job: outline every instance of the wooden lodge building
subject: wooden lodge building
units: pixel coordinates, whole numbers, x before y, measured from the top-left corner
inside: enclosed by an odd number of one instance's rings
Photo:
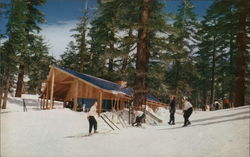
[[[51,68],[44,87],[43,87],[41,95],[41,109],[51,109],[55,101],[60,101],[64,102],[64,106],[68,102],[72,102],[73,106],[73,110],[76,110],[78,105],[89,103],[93,103],[94,101],[98,101],[98,111],[99,113],[103,111],[112,109],[114,107],[118,110],[123,109],[133,97],[133,89],[124,87],[120,85],[109,81],[85,74],[76,72],[62,67],[56,66],[51,66]],[[162,103],[155,98],[149,95],[147,98],[147,105],[154,109],[160,106],[166,106],[166,104]]]

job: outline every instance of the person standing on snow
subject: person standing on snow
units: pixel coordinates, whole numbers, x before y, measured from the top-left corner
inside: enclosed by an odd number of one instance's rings
[[[89,135],[91,134],[93,126],[94,126],[94,133],[97,133],[97,122],[95,118],[95,117],[97,114],[96,109],[97,111],[97,102],[96,100],[92,106],[91,106],[90,110],[87,115],[87,116],[89,123]]]
[[[184,105],[183,110],[184,123],[183,127],[184,127],[191,124],[190,120],[189,122],[189,117],[190,117],[193,111],[193,107],[191,103],[186,99],[188,98],[184,96],[182,99],[183,105]]]
[[[175,125],[175,118],[174,116],[176,109],[175,105],[176,107],[175,102],[175,98],[176,97],[172,96],[170,98],[169,113],[170,111],[170,121],[167,123],[170,125]]]

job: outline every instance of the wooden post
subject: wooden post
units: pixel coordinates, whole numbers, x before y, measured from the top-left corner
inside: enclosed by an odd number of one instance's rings
[[[98,113],[100,114],[102,111],[102,91],[99,91],[99,109]]]
[[[40,109],[42,109],[42,105],[43,95],[40,100]],[[38,99],[39,99],[39,98],[38,97]]]
[[[49,92],[49,81],[48,83],[47,86],[48,84],[46,91],[47,89],[46,94],[46,109],[48,109],[48,102],[49,96],[48,98]]]
[[[111,103],[112,111],[114,107],[113,104],[113,98],[111,98]]]
[[[118,98],[118,111],[121,110],[121,100],[122,99]]]
[[[117,109],[117,102],[116,97],[115,95],[114,104],[114,108],[116,112]]]
[[[73,110],[76,111],[78,102],[77,103],[78,95],[78,81],[76,78],[74,81],[74,103]]]
[[[45,100],[46,96],[45,98],[45,92],[43,96],[42,109],[45,109]]]
[[[125,105],[123,104],[125,103],[124,100],[121,100],[121,106],[120,110],[123,110]]]
[[[63,104],[63,108],[67,107],[66,106],[66,101],[64,99]]]
[[[55,100],[53,98],[52,107],[53,109],[54,107],[54,102]]]
[[[53,67],[52,69],[52,74],[51,87],[50,100],[50,109],[52,109],[53,101],[54,85],[55,73]]]

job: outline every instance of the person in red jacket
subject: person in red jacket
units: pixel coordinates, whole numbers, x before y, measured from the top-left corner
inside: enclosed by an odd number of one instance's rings
[[[230,108],[229,107],[229,100],[227,99],[223,99],[223,105],[224,109]]]

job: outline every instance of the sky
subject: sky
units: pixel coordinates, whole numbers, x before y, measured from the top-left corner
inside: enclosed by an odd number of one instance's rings
[[[74,33],[69,30],[75,27],[77,23],[79,18],[82,14],[82,10],[84,9],[85,0],[47,0],[47,3],[40,7],[39,6],[40,11],[45,14],[46,24],[41,24],[42,31],[41,33],[45,39],[49,46],[49,53],[58,59],[60,55],[64,52],[67,45],[72,39],[71,35]],[[214,0],[193,0],[193,4],[195,5],[195,12],[200,18],[206,14],[206,10],[213,1]],[[176,13],[179,5],[181,1],[179,0],[166,0],[167,5],[165,11],[169,12]],[[88,7],[93,11],[97,10],[97,0],[88,0]],[[7,20],[7,16],[0,21],[0,27],[1,33],[5,31]],[[1,0],[5,3],[9,3],[11,0]]]

